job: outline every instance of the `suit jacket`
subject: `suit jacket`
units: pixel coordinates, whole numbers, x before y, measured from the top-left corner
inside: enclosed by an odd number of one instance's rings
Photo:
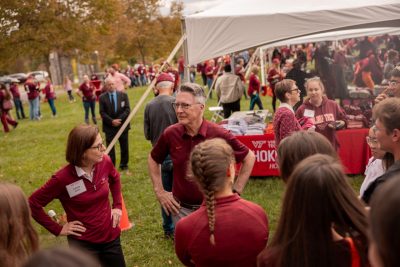
[[[115,135],[118,131],[127,118],[130,113],[130,109],[129,100],[127,94],[122,92],[116,92],[117,98],[117,109],[115,113],[115,108],[111,104],[110,97],[107,91],[100,96],[99,100],[99,104],[100,114],[102,118],[103,124],[103,131],[106,135],[108,134]],[[120,126],[116,127],[112,125],[112,120],[121,118],[122,123]],[[131,128],[129,123],[124,132],[128,131]]]

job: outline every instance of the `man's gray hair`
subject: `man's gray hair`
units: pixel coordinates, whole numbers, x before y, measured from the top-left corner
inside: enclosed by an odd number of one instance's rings
[[[157,89],[169,89],[173,87],[174,83],[170,81],[161,81],[163,82],[159,82],[156,86]]]
[[[107,84],[111,82],[115,82],[115,79],[111,77],[107,77],[104,82],[106,83],[104,84]]]
[[[195,83],[185,83],[181,85],[178,91],[178,93],[181,92],[186,92],[192,94],[195,98],[196,102],[204,105],[206,100],[206,96],[203,87]]]

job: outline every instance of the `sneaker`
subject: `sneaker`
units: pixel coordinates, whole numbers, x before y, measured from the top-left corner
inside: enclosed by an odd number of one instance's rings
[[[170,240],[174,241],[174,233],[172,232],[164,232],[164,238]]]
[[[15,125],[13,125],[14,130],[16,127],[17,129],[18,123],[17,121]]]
[[[128,170],[128,166],[120,166],[119,168],[121,171]]]

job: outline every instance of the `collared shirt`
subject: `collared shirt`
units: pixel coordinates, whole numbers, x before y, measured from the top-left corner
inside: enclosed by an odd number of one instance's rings
[[[75,166],[75,169],[78,177],[83,177],[87,179],[91,182],[93,181],[93,173],[94,169],[91,170],[90,174],[86,173],[83,169],[77,166]]]
[[[173,172],[174,182],[172,191],[174,195],[179,201],[192,205],[200,205],[203,199],[203,195],[200,191],[196,183],[188,180],[187,167],[192,149],[198,144],[208,139],[216,138],[218,137],[226,140],[231,146],[234,151],[236,162],[242,162],[249,152],[249,149],[227,130],[216,124],[205,120],[204,119],[197,135],[191,137],[187,132],[183,125],[179,123],[172,125],[166,129],[161,135],[151,152],[152,159],[161,165],[165,158],[169,153],[174,165]]]
[[[112,104],[114,100],[114,112],[118,111],[117,110],[117,98],[116,91],[112,91],[114,92],[109,92],[110,101]],[[112,99],[113,97],[113,101]]]
[[[295,113],[292,106],[287,103],[280,103],[280,104],[279,108],[284,107],[285,107],[292,111],[293,114],[295,114]]]

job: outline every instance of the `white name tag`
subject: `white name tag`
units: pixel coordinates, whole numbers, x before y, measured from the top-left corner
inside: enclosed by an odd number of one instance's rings
[[[304,112],[304,117],[313,118],[315,114],[315,111],[313,110],[305,109]]]
[[[71,198],[82,193],[87,191],[87,190],[82,179],[78,181],[77,181],[66,186],[68,193]]]
[[[125,101],[122,101],[121,104],[122,109],[125,105]]]

